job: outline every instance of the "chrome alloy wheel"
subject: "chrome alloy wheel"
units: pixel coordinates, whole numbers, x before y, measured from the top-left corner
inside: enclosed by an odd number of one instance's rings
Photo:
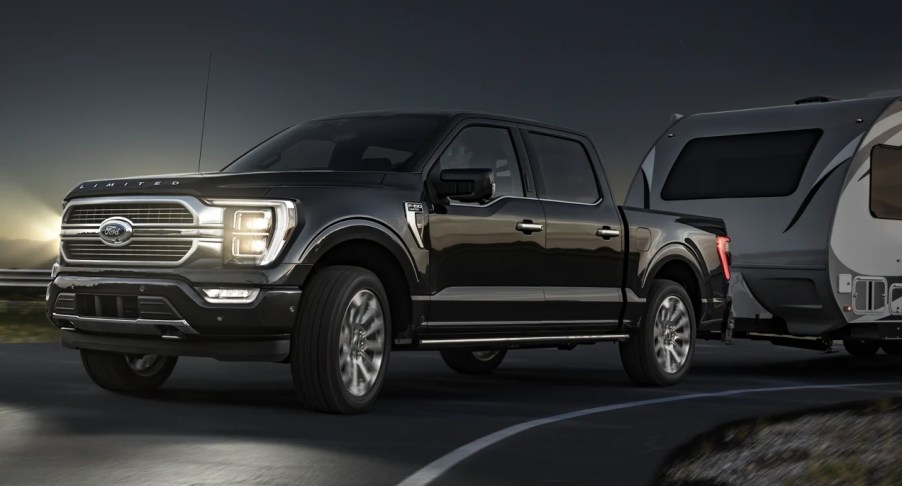
[[[480,361],[487,362],[493,359],[499,354],[499,350],[485,350],[483,351],[473,351],[472,353],[475,358]]]
[[[654,348],[656,359],[666,373],[671,374],[677,373],[685,364],[689,355],[691,343],[691,324],[689,314],[686,305],[679,297],[672,295],[665,298],[661,303],[656,314],[654,325]]]
[[[125,359],[129,367],[136,375],[143,376],[154,376],[165,364],[166,360],[161,355],[150,355],[126,354]]]
[[[385,345],[385,326],[382,308],[378,298],[372,291],[365,289],[357,292],[350,301],[341,323],[339,342],[339,370],[345,387],[354,396],[363,396],[371,390],[378,376],[383,360]]]

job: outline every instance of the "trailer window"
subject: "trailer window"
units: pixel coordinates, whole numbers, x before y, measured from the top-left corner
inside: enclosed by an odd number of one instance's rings
[[[797,188],[810,156],[822,134],[822,129],[801,130],[703,138],[695,139],[686,144],[673,166],[661,192],[661,199],[668,200],[761,197],[777,197],[791,195]]]
[[[871,158],[870,193],[870,210],[872,215],[878,218],[902,220],[902,192],[899,181],[902,181],[902,147],[897,147],[885,145],[877,145],[872,149]]]

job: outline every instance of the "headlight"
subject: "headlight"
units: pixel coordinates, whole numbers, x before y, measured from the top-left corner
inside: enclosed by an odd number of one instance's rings
[[[254,265],[266,265],[272,263],[280,254],[297,223],[296,205],[291,201],[213,200],[213,205],[226,207],[224,219],[226,227],[223,252],[225,264]]]

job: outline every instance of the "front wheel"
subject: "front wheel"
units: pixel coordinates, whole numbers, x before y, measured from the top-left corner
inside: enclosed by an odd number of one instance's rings
[[[879,350],[882,342],[873,340],[845,339],[843,342],[844,347],[848,353],[856,357],[866,357],[875,355]]]
[[[898,356],[902,355],[902,340],[894,340],[892,341],[887,341],[883,342],[881,347],[886,354],[893,356]]]
[[[672,385],[680,381],[690,367],[694,351],[696,335],[696,321],[690,298],[684,288],[675,282],[661,279],[653,282],[648,295],[646,312],[638,327],[629,340],[620,343],[621,361],[629,377],[638,384],[663,386]]]
[[[172,373],[177,361],[177,357],[171,356],[125,354],[88,350],[81,350],[82,363],[89,376],[95,384],[110,391],[139,393],[152,391],[162,386]]]
[[[506,350],[495,350],[475,351],[450,349],[441,351],[441,355],[445,363],[452,369],[458,372],[468,374],[483,374],[490,373],[500,365],[506,354]]]
[[[388,363],[391,341],[391,319],[386,291],[377,276],[367,269],[349,266],[325,267],[312,276],[305,289],[299,311],[300,315],[293,334],[290,360],[293,379],[302,402],[310,408],[322,412],[350,414],[364,411],[372,406],[380,392]]]

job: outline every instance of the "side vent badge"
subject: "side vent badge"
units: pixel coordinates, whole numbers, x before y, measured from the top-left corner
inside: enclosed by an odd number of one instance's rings
[[[410,230],[419,248],[424,248],[423,237],[424,230],[425,228],[426,216],[423,203],[417,202],[405,202],[405,206],[406,220]]]

